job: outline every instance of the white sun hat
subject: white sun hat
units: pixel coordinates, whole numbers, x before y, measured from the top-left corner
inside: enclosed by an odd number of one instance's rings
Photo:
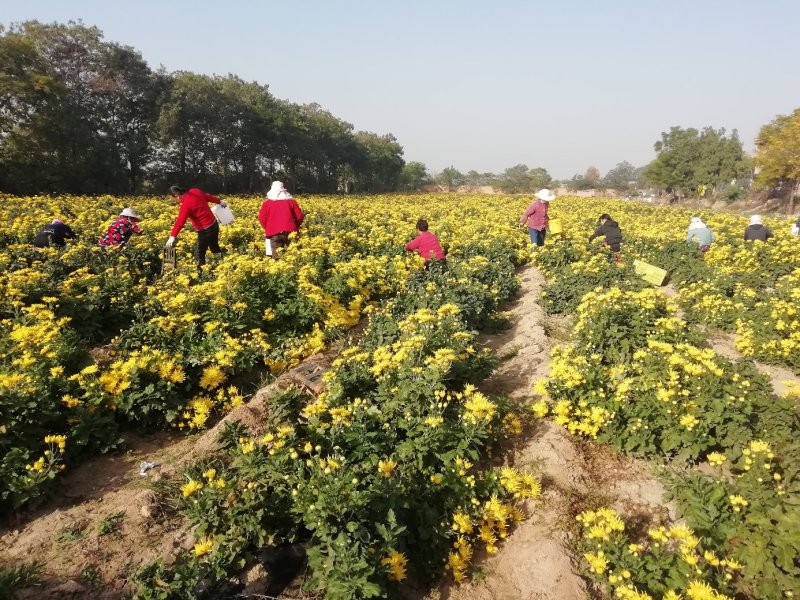
[[[291,194],[286,189],[283,183],[279,181],[275,181],[271,183],[271,187],[267,194],[267,198],[271,200],[287,199],[291,198]]]
[[[130,218],[141,219],[140,217],[132,208],[126,207],[120,214],[120,216],[125,216]]]
[[[750,225],[754,225],[759,224],[759,225],[763,224],[762,219],[760,215],[752,215],[750,218]]]
[[[690,224],[688,228],[690,230],[706,228],[706,225],[699,216],[693,216],[691,219]]]
[[[542,188],[535,195],[538,199],[544,202],[549,202],[555,199],[556,195],[550,190],[546,188]]]

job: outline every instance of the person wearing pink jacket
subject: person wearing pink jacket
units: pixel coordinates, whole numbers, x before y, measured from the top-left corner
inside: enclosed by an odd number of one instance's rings
[[[546,230],[549,222],[548,215],[548,205],[556,196],[547,188],[539,190],[536,194],[536,199],[528,207],[520,220],[520,226],[528,226],[531,243],[538,247],[544,246]]]

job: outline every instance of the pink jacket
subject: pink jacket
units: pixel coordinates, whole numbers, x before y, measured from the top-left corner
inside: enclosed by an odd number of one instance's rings
[[[520,225],[527,225],[529,229],[539,230],[540,231],[546,229],[549,223],[548,214],[548,203],[537,199],[528,206],[520,221]]]
[[[441,260],[445,259],[445,255],[436,236],[427,230],[426,232],[421,232],[413,240],[406,244],[406,250],[411,251],[416,250],[418,253],[426,262],[432,259]]]

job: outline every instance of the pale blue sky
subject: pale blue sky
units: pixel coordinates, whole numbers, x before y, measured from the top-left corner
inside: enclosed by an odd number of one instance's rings
[[[624,159],[641,166],[653,158],[653,144],[669,126],[737,128],[748,152],[761,125],[800,106],[800,37],[800,0],[552,0],[547,2],[499,0],[488,2],[444,0],[234,1],[222,2],[173,0],[125,2],[105,0],[0,0],[0,23],[34,19],[46,22],[80,19],[103,30],[107,39],[136,47],[152,67],[212,74],[232,73],[267,84],[276,96],[300,103],[317,102],[358,129],[394,133],[404,147],[406,161],[419,160],[436,172],[451,164],[460,170],[499,171],[518,163],[547,168],[554,177],[566,178],[595,164],[603,173]]]

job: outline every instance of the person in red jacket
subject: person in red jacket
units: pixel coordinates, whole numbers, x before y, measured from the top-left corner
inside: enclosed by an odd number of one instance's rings
[[[417,251],[420,256],[425,260],[426,269],[428,269],[432,261],[440,261],[442,265],[446,264],[446,256],[440,245],[437,237],[432,233],[428,231],[429,226],[425,219],[419,219],[415,227],[419,233],[413,240],[406,244],[405,249],[408,251]]]
[[[174,245],[181,230],[188,219],[197,233],[197,239],[194,246],[194,255],[201,268],[205,263],[205,257],[208,250],[216,254],[222,252],[219,246],[219,226],[213,213],[209,207],[208,203],[219,204],[224,207],[228,206],[226,202],[204,192],[197,188],[186,189],[174,184],[169,189],[169,193],[180,206],[179,213],[165,247],[170,248]]]
[[[304,219],[304,214],[297,202],[285,188],[281,181],[273,181],[266,200],[262,204],[258,217],[264,231],[267,254],[272,256],[276,261],[279,257],[279,251],[287,246],[290,242],[289,234],[297,232]]]
[[[547,227],[549,223],[548,212],[548,205],[556,196],[548,189],[541,189],[536,194],[536,200],[530,204],[520,220],[520,226],[528,225],[531,243],[538,247],[544,246],[544,241]]]

